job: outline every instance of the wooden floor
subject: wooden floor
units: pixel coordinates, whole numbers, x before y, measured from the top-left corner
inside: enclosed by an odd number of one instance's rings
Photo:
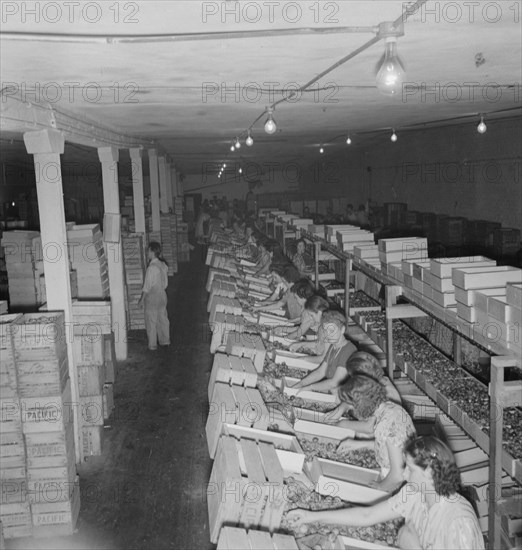
[[[60,539],[16,539],[7,541],[7,548],[26,549],[168,549],[205,550],[213,547],[209,541],[206,487],[211,467],[204,430],[208,408],[207,386],[212,357],[209,352],[210,338],[206,309],[207,295],[205,288],[207,270],[201,257],[200,250],[191,253],[191,263],[180,264],[179,273],[169,279],[168,297],[171,328],[171,347],[148,352],[145,331],[129,332],[129,359],[119,365],[115,389],[115,412],[105,433],[104,451],[102,457],[93,457],[80,467],[81,509],[77,535]]]

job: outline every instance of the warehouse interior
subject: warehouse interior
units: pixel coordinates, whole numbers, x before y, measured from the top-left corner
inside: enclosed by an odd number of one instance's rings
[[[318,510],[378,502],[373,484],[353,479],[356,467],[378,473],[380,462],[361,462],[334,450],[357,417],[348,412],[336,427],[325,419],[342,401],[342,390],[310,390],[300,399],[291,386],[328,356],[325,350],[312,360],[294,346],[310,337],[288,338],[291,314],[265,304],[274,291],[292,292],[284,271],[307,262],[299,274],[327,304],[321,318],[334,311],[345,317],[345,337],[358,352],[370,354],[394,389],[419,438],[435,436],[447,444],[459,470],[463,500],[469,503],[483,547],[509,549],[522,545],[521,351],[522,227],[522,63],[521,2],[360,0],[281,2],[233,1],[180,1],[80,2],[2,2],[0,113],[0,310],[1,484],[1,542],[7,548],[219,548],[405,548],[404,532],[389,520],[370,530],[327,528],[317,522],[299,530],[290,520],[294,509]],[[152,336],[148,305],[152,266],[158,269],[168,329]],[[263,485],[262,498],[248,499],[249,482]],[[280,488],[283,505],[259,480]],[[50,421],[58,402],[64,414]],[[253,420],[240,412],[263,412]],[[356,442],[366,437],[353,429]]]

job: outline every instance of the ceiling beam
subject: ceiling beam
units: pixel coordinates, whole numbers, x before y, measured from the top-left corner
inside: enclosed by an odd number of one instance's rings
[[[23,133],[31,130],[48,129],[57,129],[64,133],[66,141],[95,148],[109,146],[114,146],[120,148],[158,148],[158,144],[152,140],[120,133],[109,128],[102,126],[97,122],[53,108],[48,104],[28,102],[12,96],[4,96],[0,104],[0,120],[3,132]]]

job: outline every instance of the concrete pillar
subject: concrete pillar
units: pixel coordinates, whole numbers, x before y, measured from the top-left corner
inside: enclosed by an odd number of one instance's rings
[[[142,149],[138,148],[130,148],[130,154],[132,167],[133,197],[135,224],[135,231],[138,233],[145,233],[146,229],[145,222],[144,193],[143,186],[143,174]]]
[[[172,181],[172,166],[170,162],[166,162],[166,179],[167,201],[169,210],[173,211],[173,204]]]
[[[43,261],[48,311],[63,311],[66,325],[67,350],[72,402],[76,404],[80,403],[79,396],[78,378],[74,362],[73,345],[73,321],[70,276],[70,269],[65,220],[60,156],[64,151],[64,137],[60,131],[53,129],[25,132],[23,138],[28,153],[34,156],[37,195],[43,253]],[[81,437],[80,406],[73,406],[73,419],[76,462],[80,463],[83,458],[83,447]],[[56,248],[60,249],[58,254]]]
[[[176,177],[177,185],[177,196],[182,197],[184,196],[183,184],[182,183],[181,175],[178,171],[177,174],[177,179]]]
[[[150,183],[151,190],[152,232],[160,232],[160,207],[159,184],[159,175],[157,151],[154,149],[148,149],[149,161]]]
[[[116,359],[120,361],[127,359],[127,326],[125,306],[124,274],[123,255],[121,236],[121,224],[117,230],[117,237],[112,236],[110,242],[106,241],[106,235],[104,230],[104,240],[106,245],[111,303],[112,327],[114,334]],[[117,220],[120,215],[118,180],[118,166],[119,152],[116,147],[102,147],[97,150],[102,167],[102,176],[105,217],[112,215]]]
[[[167,175],[166,158],[163,156],[158,157],[159,171],[160,198],[160,209],[161,213],[168,213],[169,211],[167,195]]]
[[[178,193],[178,173],[174,165],[171,165],[171,184],[172,194],[173,198],[177,198],[179,196]]]

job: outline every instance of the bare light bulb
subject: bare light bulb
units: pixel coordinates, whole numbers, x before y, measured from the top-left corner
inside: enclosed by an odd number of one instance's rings
[[[226,164],[223,164],[223,168],[226,168]]]
[[[397,38],[393,36],[385,38],[385,58],[376,78],[376,85],[380,92],[385,95],[392,96],[401,91],[405,75],[405,71],[397,55]]]
[[[265,123],[264,129],[267,134],[273,134],[276,132],[277,128],[276,124],[273,118],[273,109],[269,108],[267,109],[268,115],[268,117]]]
[[[320,154],[323,154],[324,152],[323,146],[322,148],[321,146],[319,150]]]
[[[347,145],[350,145],[352,142],[351,138],[348,136],[346,141]]]
[[[236,138],[235,147],[237,149],[239,149],[241,146],[240,142],[238,138]]]
[[[484,122],[483,117],[481,117],[481,120],[478,126],[477,125],[477,130],[480,134],[484,134],[486,132],[487,128],[486,124]]]
[[[235,151],[235,148],[233,144],[230,148],[230,149],[232,152]]]
[[[398,138],[394,130],[393,131],[393,132],[390,139],[391,139],[392,142],[396,142]]]
[[[241,175],[242,172],[242,169],[240,166],[238,171]]]
[[[251,147],[253,145],[254,141],[250,134],[250,132],[247,137],[245,142],[248,147]]]

